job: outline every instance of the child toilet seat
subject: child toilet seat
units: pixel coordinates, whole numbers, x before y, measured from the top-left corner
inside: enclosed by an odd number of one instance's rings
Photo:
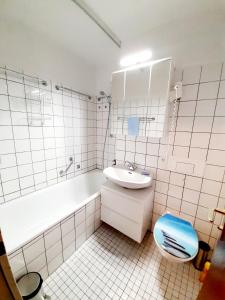
[[[196,232],[193,227],[191,223],[167,213],[159,218],[156,223],[154,229],[153,233],[155,241],[162,255],[168,259],[172,261],[181,262],[185,262],[193,259],[196,255],[198,251],[198,238]]]

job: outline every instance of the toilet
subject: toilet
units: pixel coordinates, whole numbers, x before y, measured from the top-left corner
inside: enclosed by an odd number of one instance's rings
[[[166,258],[171,261],[181,263],[189,261],[193,259],[196,255],[198,251],[198,236],[191,223],[167,213],[160,217],[157,221],[155,225],[153,233],[156,244],[159,249],[160,253]]]

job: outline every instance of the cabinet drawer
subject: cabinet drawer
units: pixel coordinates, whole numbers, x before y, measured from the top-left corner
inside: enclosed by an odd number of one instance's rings
[[[124,217],[108,208],[103,205],[101,207],[101,220],[110,225],[124,234],[136,241],[140,243],[142,240],[142,226]]]
[[[102,205],[111,209],[116,212],[117,212],[121,215],[125,216],[125,217],[130,219],[137,223],[141,223],[142,225],[144,213],[144,207],[140,204],[137,202],[133,201],[129,198],[124,197],[120,194],[115,192],[115,193],[110,192],[109,190],[103,189],[101,191],[101,199]]]

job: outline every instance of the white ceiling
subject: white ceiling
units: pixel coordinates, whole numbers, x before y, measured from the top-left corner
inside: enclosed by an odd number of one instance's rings
[[[85,1],[119,37],[122,42],[122,47],[120,51],[112,42],[93,22],[86,14],[70,0],[0,0],[0,17],[17,22],[22,23],[33,30],[43,34],[49,38],[59,43],[94,66],[101,67],[112,61],[117,62],[119,57],[131,49],[135,49],[139,47],[154,47],[156,33],[160,36],[159,32],[162,33],[162,39],[164,39],[163,33],[165,32],[169,35],[178,37],[184,35],[190,36],[198,32],[201,34],[215,26],[220,26],[225,20],[225,1],[221,0],[87,0]],[[168,32],[168,28],[171,28],[171,33]],[[156,43],[160,44],[159,38]],[[179,30],[183,27],[183,31]]]
[[[123,41],[136,38],[158,27],[175,21],[179,22],[187,19],[198,18],[202,16],[206,18],[211,15],[219,16],[225,14],[225,1],[221,0],[121,0],[114,0],[110,1],[102,0],[86,0],[85,2],[95,10],[107,23]]]

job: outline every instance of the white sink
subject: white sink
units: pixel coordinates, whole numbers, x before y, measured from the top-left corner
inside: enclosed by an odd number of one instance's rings
[[[150,186],[152,182],[152,178],[150,176],[141,174],[141,173],[125,169],[126,168],[111,167],[107,167],[109,168],[104,169],[103,174],[111,181],[120,186],[130,189],[140,189],[145,188]]]

